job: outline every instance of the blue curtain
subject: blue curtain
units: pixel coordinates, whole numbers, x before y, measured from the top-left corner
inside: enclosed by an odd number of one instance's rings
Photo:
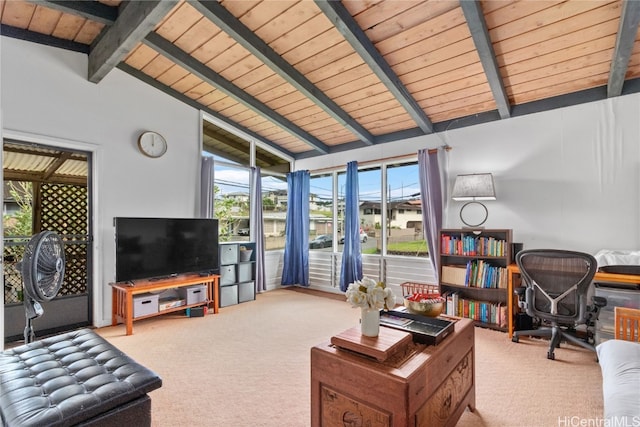
[[[434,268],[434,274],[437,282],[439,282],[439,242],[438,233],[442,226],[442,216],[443,206],[440,173],[437,150],[431,150],[423,149],[418,151],[419,171],[419,175],[421,198],[423,229],[424,235],[428,245],[430,259]]]
[[[344,243],[342,258],[342,267],[340,277],[340,290],[346,291],[349,284],[362,279],[362,261],[361,248],[359,234],[360,227],[359,216],[359,202],[358,169],[356,160],[347,164],[345,197],[346,199],[345,204]]]
[[[250,215],[251,233],[255,240],[255,292],[259,293],[266,290],[265,265],[265,243],[264,236],[262,195],[261,182],[261,171],[259,167],[251,167],[251,186],[253,193],[250,205],[251,209]]]
[[[282,280],[281,285],[294,285],[309,286],[309,211],[310,177],[309,171],[298,171],[287,174],[288,190],[288,198],[286,228],[286,234]]]

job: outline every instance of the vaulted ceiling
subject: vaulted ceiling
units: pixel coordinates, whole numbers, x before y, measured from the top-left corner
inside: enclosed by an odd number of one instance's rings
[[[640,40],[638,36],[640,1],[374,0],[314,0],[132,1],[108,0],[94,1],[0,0],[1,34],[88,54],[87,79],[97,84],[115,67],[297,159],[403,139],[411,137],[640,91]],[[233,135],[216,134],[216,126],[210,126],[211,138],[232,141]]]

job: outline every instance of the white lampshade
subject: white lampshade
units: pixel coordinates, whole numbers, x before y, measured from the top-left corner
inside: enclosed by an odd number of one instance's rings
[[[491,173],[483,173],[479,174],[471,174],[457,175],[452,194],[452,199],[458,201],[494,200],[496,200],[493,178]]]

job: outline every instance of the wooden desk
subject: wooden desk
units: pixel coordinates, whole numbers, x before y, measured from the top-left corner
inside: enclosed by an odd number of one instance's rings
[[[193,274],[191,275],[184,275],[155,281],[145,280],[135,281],[134,285],[126,283],[112,283],[112,325],[114,326],[120,323],[125,323],[126,327],[126,335],[132,335],[133,331],[133,321],[156,316],[192,307],[206,305],[213,308],[214,315],[219,311],[219,275],[201,276]],[[133,314],[133,296],[138,294],[161,291],[181,287],[191,286],[193,285],[206,285],[207,289],[207,300],[196,304],[185,305],[143,316],[134,319]]]
[[[455,426],[467,406],[473,411],[475,407],[474,329],[472,319],[460,319],[456,322],[454,332],[436,346],[427,346],[410,342],[405,348],[383,362],[356,352],[342,349],[327,342],[311,348],[311,427],[343,427],[347,425],[358,425],[376,427],[420,427]]]
[[[517,307],[517,298],[514,294],[514,284],[515,276],[521,273],[517,264],[511,264],[507,267],[508,271],[508,286],[507,290],[508,296],[508,332],[509,338],[512,338],[514,329],[514,322],[515,310]],[[640,275],[631,275],[600,272],[596,272],[593,281],[596,282],[622,283],[635,284],[640,284]]]

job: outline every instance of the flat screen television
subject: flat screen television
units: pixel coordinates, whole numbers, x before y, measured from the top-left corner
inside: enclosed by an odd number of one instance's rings
[[[115,217],[116,245],[116,282],[123,282],[141,279],[151,279],[167,277],[187,273],[219,273],[218,246],[218,219],[154,218]]]

